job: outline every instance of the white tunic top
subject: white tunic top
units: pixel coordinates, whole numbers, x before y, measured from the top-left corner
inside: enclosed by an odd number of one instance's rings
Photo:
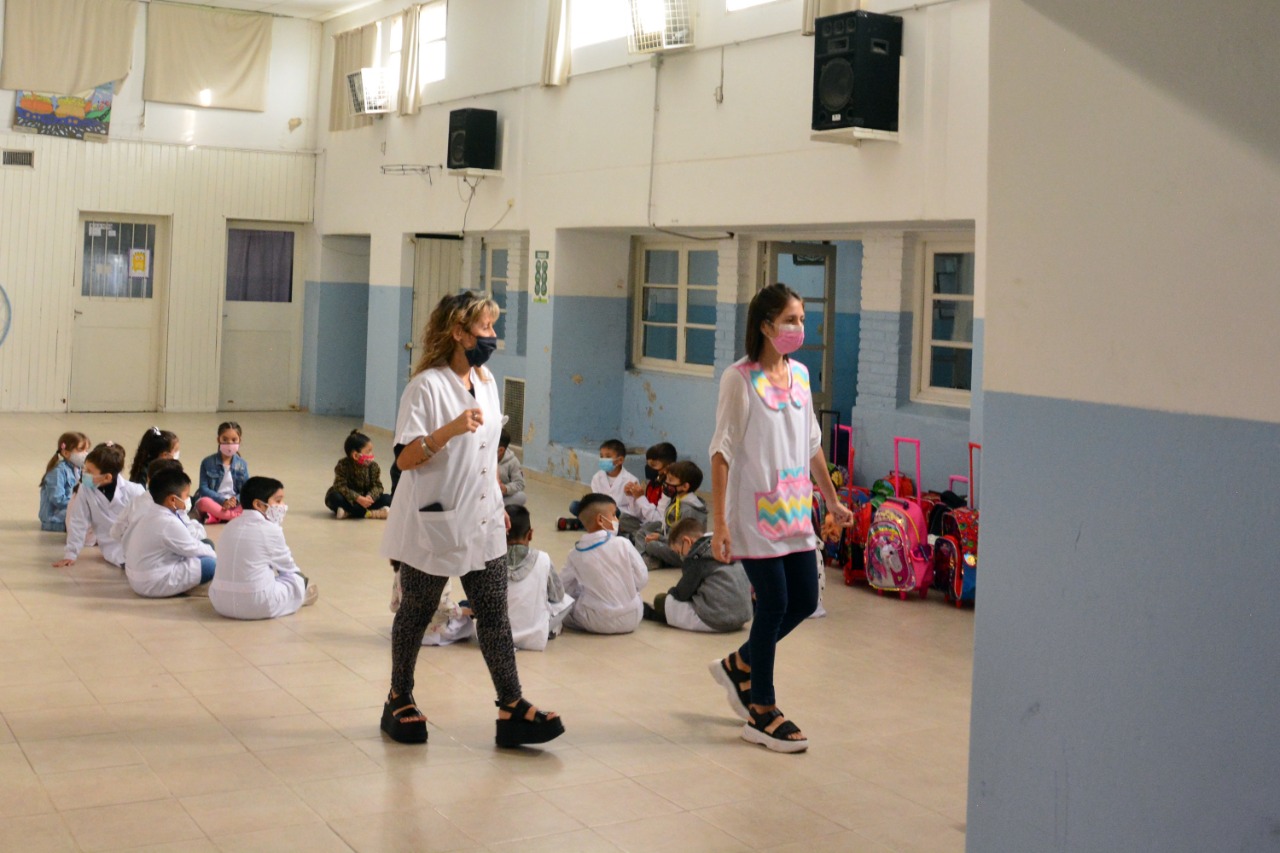
[[[126,535],[125,572],[129,584],[135,593],[143,597],[160,598],[177,595],[199,585],[201,577],[200,557],[214,557],[213,549],[196,537],[178,514],[146,497],[135,499],[129,508],[129,528]]]
[[[525,560],[533,563],[532,569],[518,580],[508,580],[508,610],[514,643],[518,649],[540,651],[545,650],[549,637],[552,616],[568,609],[573,603],[573,598],[567,595],[558,602],[550,603],[548,584],[553,567],[548,553],[535,549],[530,549]]]
[[[266,619],[293,614],[302,606],[305,595],[305,583],[286,543],[282,528],[255,510],[246,510],[242,515],[228,523],[218,542],[219,550],[216,572],[209,590],[210,603],[220,615],[237,619]]]
[[[79,498],[70,503],[66,520],[67,536],[64,557],[71,560],[76,559],[84,544],[87,533],[92,528],[104,559],[113,565],[122,566],[125,561],[124,548],[118,539],[112,536],[111,530],[118,516],[135,497],[145,494],[145,489],[139,484],[117,477],[115,490],[112,498],[109,502],[99,489],[88,489],[81,485],[76,493]]]
[[[635,499],[625,493],[625,485],[639,482],[637,478],[624,468],[616,477],[610,477],[607,471],[597,470],[591,479],[590,486],[593,492],[605,494],[612,498],[616,503],[619,515],[625,512],[636,515]]]
[[[447,365],[426,370],[412,377],[401,396],[395,442],[403,445],[448,424],[469,408],[481,408],[484,422],[475,432],[453,437],[425,464],[401,474],[382,542],[382,556],[403,562],[420,571],[437,576],[461,576],[506,553],[504,506],[496,475],[497,451],[502,419],[496,382],[484,367],[470,371],[475,397]],[[422,511],[433,503],[443,507],[438,511]]]
[[[562,575],[565,591],[576,600],[564,623],[590,632],[606,634],[628,633],[635,630],[642,618],[643,604],[640,593],[648,581],[648,571],[639,553],[630,541],[603,530],[583,535],[569,554]]]
[[[818,545],[812,526],[812,485],[809,472],[811,458],[821,446],[821,435],[812,404],[807,368],[796,360],[790,360],[790,387],[781,389],[770,383],[759,365],[743,358],[726,370],[721,379],[715,431],[708,454],[720,453],[729,464],[725,512],[734,560],[772,557],[813,549]]]

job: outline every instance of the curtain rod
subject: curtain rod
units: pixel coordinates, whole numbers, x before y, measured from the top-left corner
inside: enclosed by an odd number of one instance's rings
[[[147,5],[157,2],[169,5],[179,5],[198,8],[208,9],[225,12],[235,12],[254,15],[262,15],[275,18],[310,21],[311,19],[271,12],[227,8],[198,3],[170,2],[170,0],[135,0],[138,2]],[[322,23],[317,21],[311,21],[315,23]]]

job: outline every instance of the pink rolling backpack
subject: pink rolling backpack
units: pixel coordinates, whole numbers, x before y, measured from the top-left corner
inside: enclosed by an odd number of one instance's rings
[[[914,497],[890,497],[885,499],[873,516],[865,550],[865,565],[868,584],[880,593],[896,591],[903,600],[911,592],[918,592],[921,598],[926,597],[933,578],[933,558],[927,539],[927,527],[921,504]],[[900,473],[899,450],[902,444],[914,444],[916,461],[916,482],[920,483],[920,443],[918,439],[894,437],[894,470],[895,482]]]

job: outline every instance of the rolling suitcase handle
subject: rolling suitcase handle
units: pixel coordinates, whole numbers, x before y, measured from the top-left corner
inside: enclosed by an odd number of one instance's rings
[[[899,457],[900,444],[909,444],[914,445],[915,452],[916,474],[915,480],[917,495],[922,491],[921,478],[920,439],[894,436],[894,477],[901,477]]]
[[[948,480],[948,490],[954,493],[956,484],[959,483],[963,483],[966,487],[966,495],[971,489],[971,478],[959,475],[951,475]]]

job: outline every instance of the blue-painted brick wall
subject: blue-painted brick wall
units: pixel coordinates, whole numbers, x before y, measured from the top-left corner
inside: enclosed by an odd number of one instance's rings
[[[315,414],[329,415],[362,416],[365,410],[366,367],[368,340],[369,286],[360,283],[332,282],[307,282],[304,324],[304,404]]]
[[[367,423],[387,429],[394,429],[400,395],[407,381],[411,355],[404,345],[412,339],[412,288],[395,286],[371,286],[369,290],[367,350],[364,416]]]

